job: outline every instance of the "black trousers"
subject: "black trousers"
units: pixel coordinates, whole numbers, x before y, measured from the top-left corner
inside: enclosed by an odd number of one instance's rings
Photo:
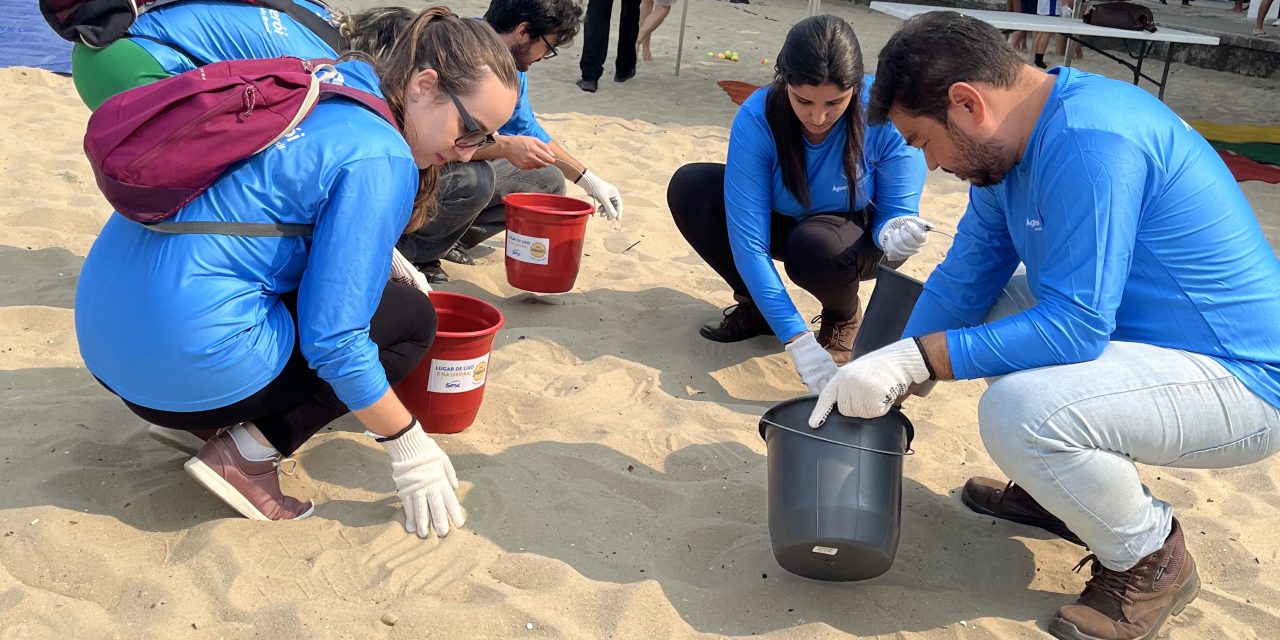
[[[839,320],[851,319],[857,310],[859,281],[872,278],[883,254],[873,243],[867,231],[872,212],[869,207],[864,211],[814,215],[801,220],[775,213],[771,216],[770,255],[783,262],[788,276],[793,282],[813,295],[821,302],[823,315]],[[729,284],[737,301],[751,300],[751,296],[735,264],[729,240],[724,199],[724,165],[717,163],[696,163],[683,166],[673,176],[668,186],[667,201],[677,227],[696,252]]]
[[[284,369],[271,383],[251,396],[226,407],[196,412],[175,412],[151,409],[124,401],[130,410],[147,422],[169,428],[185,430],[215,429],[247,421],[252,422],[275,448],[285,456],[291,455],[307,440],[332,421],[348,413],[349,409],[338,398],[329,384],[320,379],[307,363],[296,342],[292,354]],[[399,382],[415,369],[434,339],[437,323],[435,310],[427,296],[414,288],[397,283],[388,283],[370,325],[370,337],[379,347],[379,359],[391,384]],[[296,319],[296,294],[288,294],[281,298]]]
[[[585,80],[598,81],[603,74],[605,60],[607,56],[613,0],[589,0],[586,11],[583,50],[580,61],[581,76]],[[615,74],[622,76],[629,76],[635,73],[637,60],[636,47],[638,34],[641,0],[620,0],[620,28],[617,47]]]

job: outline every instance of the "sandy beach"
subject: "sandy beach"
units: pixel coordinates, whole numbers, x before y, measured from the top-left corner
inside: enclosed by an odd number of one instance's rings
[[[712,638],[716,637],[978,639],[1039,638],[1056,608],[1074,599],[1087,577],[1071,571],[1084,552],[1045,533],[973,514],[955,496],[969,475],[1001,476],[979,442],[975,415],[982,382],[949,383],[906,409],[917,427],[916,452],[905,464],[902,537],[895,566],[880,579],[852,584],[817,583],[789,575],[772,558],[767,527],[765,448],[755,426],[765,409],[805,390],[772,337],[726,346],[701,339],[695,330],[733,302],[727,288],[679,236],[664,202],[668,178],[684,162],[723,161],[734,106],[715,81],[765,83],[787,28],[806,13],[800,0],[712,1],[690,6],[683,70],[674,76],[680,4],[653,38],[654,57],[626,84],[613,83],[612,54],[597,94],[576,89],[580,41],[530,72],[532,102],[546,128],[590,169],[622,189],[626,207],[621,222],[591,221],[581,276],[571,293],[538,296],[507,285],[500,236],[475,251],[477,266],[445,265],[454,281],[439,288],[490,300],[507,315],[492,356],[486,399],[475,426],[439,440],[458,468],[468,525],[440,542],[405,535],[384,452],[348,416],[299,451],[297,473],[284,479],[286,491],[317,501],[316,516],[296,523],[255,523],[240,517],[183,473],[185,457],[148,439],[144,424],[86,373],[76,348],[72,305],[80,265],[109,211],[79,146],[88,116],[69,79],[29,68],[0,71],[0,278],[0,638]],[[1177,509],[1205,585],[1198,599],[1164,627],[1161,638],[1238,640],[1280,638],[1280,459],[1221,472],[1142,468],[1144,481]],[[1167,101],[1183,118],[1228,123],[1276,123],[1280,83],[1174,64]],[[949,175],[933,173],[927,183],[921,214],[951,233],[965,206],[967,187]],[[880,47],[901,23],[861,6],[829,1],[823,7],[853,23],[871,71]],[[1280,240],[1280,185],[1243,184],[1273,246]],[[945,254],[948,239],[938,236],[903,269],[923,279]],[[1077,66],[1123,79],[1121,67],[1089,54]],[[802,313],[817,315],[816,300],[792,288]],[[453,5],[463,15],[480,15],[486,3],[470,0]],[[740,52],[737,64],[706,57],[725,48]]]

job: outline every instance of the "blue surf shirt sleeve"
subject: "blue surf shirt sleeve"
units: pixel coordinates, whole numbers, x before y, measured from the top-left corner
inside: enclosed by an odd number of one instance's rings
[[[989,189],[971,188],[968,207],[958,224],[955,238],[943,261],[929,276],[903,333],[903,337],[920,336],[945,330],[976,325],[982,322],[1017,267],[1019,260],[1006,226],[1005,213]]]
[[[1014,371],[1093,360],[1101,354],[1117,324],[1115,320],[1132,264],[1138,224],[1146,192],[1156,193],[1161,185],[1151,185],[1154,173],[1146,155],[1132,142],[1110,132],[1089,131],[1059,141],[1054,149],[1046,149],[1041,166],[1050,168],[1030,183],[1038,193],[1031,201],[1039,202],[1039,220],[1028,219],[1023,242],[1028,261],[1041,265],[1038,277],[1038,305],[1026,311],[986,325],[948,330],[947,339],[953,369],[957,380],[1007,374]]]
[[[515,108],[511,117],[499,130],[500,134],[510,136],[528,136],[536,138],[545,143],[550,143],[553,139],[543,128],[537,120],[528,99],[527,84],[527,73],[518,71],[519,85],[519,91]]]
[[[309,260],[299,287],[298,308],[299,343],[304,357],[321,378],[330,384],[341,401],[353,412],[367,407],[382,397],[390,387],[379,359],[379,347],[370,339],[369,326],[389,276],[392,251],[409,218],[416,191],[418,171],[407,158],[386,156],[366,158],[349,163],[340,170],[324,207],[316,218]]]
[[[771,186],[774,182],[775,148],[766,120],[761,116],[757,116],[744,106],[735,117],[730,136],[724,182],[724,196],[729,240],[735,263],[753,299],[779,340],[784,343],[792,337],[809,329],[787,293],[770,255],[772,200]]]
[[[917,216],[924,183],[927,175],[927,167],[921,151],[908,145],[899,131],[891,123],[867,128],[864,157],[874,158],[874,197],[875,217],[872,223],[872,241],[880,249],[879,236],[884,224],[892,218],[906,216]]]

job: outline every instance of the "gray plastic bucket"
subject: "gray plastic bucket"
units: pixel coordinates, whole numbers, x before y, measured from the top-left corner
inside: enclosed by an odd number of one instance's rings
[[[924,290],[922,282],[884,265],[879,265],[876,277],[876,284],[854,341],[852,355],[854,359],[895,342],[900,339],[918,299]]]
[[[896,554],[900,532],[903,456],[909,454],[914,430],[909,420],[896,407],[884,416],[869,420],[855,419],[833,412],[821,428],[812,430],[806,422],[816,403],[816,397],[808,396],[781,403],[763,414],[759,428],[768,450],[768,510],[769,530],[774,556],[781,567],[803,577],[827,581],[865,580],[881,575],[891,567]]]

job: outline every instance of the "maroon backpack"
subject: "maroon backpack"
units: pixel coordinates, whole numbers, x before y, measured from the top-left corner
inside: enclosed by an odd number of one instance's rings
[[[159,231],[175,233],[214,233],[236,235],[306,235],[310,225],[287,225],[191,222],[152,224],[174,216],[178,210],[204,192],[230,165],[264,150],[296,128],[321,99],[337,96],[352,99],[398,126],[385,100],[367,92],[320,80],[315,73],[324,62],[285,57],[272,59],[221,61],[111,96],[91,115],[83,145],[102,193],[121,215]]]

